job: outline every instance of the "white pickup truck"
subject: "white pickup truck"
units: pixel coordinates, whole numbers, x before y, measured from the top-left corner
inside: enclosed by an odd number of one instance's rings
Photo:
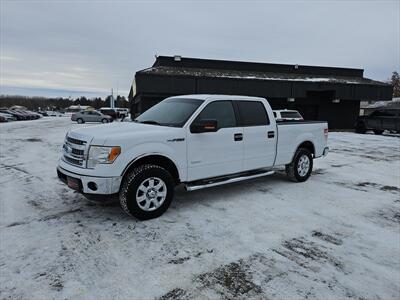
[[[255,97],[219,95],[187,95],[168,98],[148,110],[131,122],[107,124],[71,130],[66,135],[62,153],[57,170],[58,177],[71,188],[77,190],[90,199],[96,196],[117,196],[124,211],[142,220],[158,217],[167,210],[173,198],[174,187],[179,184],[184,184],[189,191],[273,174],[275,168],[285,166],[287,174],[292,180],[300,182],[307,180],[311,173],[314,159],[327,154],[328,126],[326,122],[289,122],[277,124],[267,99]]]

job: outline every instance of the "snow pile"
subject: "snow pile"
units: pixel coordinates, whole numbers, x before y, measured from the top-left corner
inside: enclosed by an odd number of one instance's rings
[[[141,222],[124,215],[118,205],[103,206],[90,203],[58,181],[55,170],[62,142],[68,129],[86,125],[77,125],[64,118],[45,118],[34,122],[17,122],[0,125],[1,156],[0,199],[1,206],[0,225],[0,294],[3,299],[204,299],[236,298],[241,299],[362,299],[398,299],[400,288],[400,227],[400,162],[399,158],[400,138],[391,136],[359,135],[351,133],[331,133],[329,137],[331,152],[327,158],[315,160],[313,176],[305,183],[292,183],[281,173],[256,180],[189,193],[178,187],[175,200],[167,213],[158,219]]]

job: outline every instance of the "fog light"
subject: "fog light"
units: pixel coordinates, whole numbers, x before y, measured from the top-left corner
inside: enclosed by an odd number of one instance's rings
[[[97,184],[94,182],[89,182],[87,185],[90,190],[96,191],[97,189]]]

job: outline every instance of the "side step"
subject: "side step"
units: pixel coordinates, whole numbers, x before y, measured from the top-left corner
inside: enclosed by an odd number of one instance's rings
[[[231,177],[227,179],[219,179],[214,181],[210,180],[206,182],[202,183],[186,184],[186,187],[185,185],[187,191],[193,191],[216,186],[232,183],[238,182],[250,179],[266,176],[271,175],[275,173],[275,171],[266,171],[268,172],[264,172],[250,175],[244,175],[236,177]]]

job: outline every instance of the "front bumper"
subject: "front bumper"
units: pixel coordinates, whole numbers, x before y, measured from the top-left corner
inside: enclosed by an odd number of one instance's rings
[[[85,194],[104,195],[109,195],[114,194],[119,192],[120,184],[121,186],[122,177],[97,177],[82,175],[70,172],[58,166],[57,169],[57,174],[60,180],[66,184],[71,188]]]

